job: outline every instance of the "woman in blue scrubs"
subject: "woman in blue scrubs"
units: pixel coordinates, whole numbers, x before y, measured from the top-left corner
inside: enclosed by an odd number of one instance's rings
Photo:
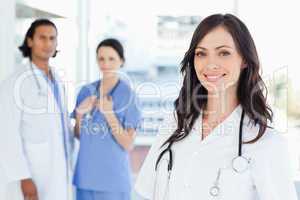
[[[117,39],[106,39],[99,44],[96,51],[99,68],[103,75],[102,79],[84,86],[79,92],[76,103],[76,107],[72,114],[76,121],[75,132],[80,140],[80,148],[74,176],[74,184],[77,189],[77,200],[130,200],[131,184],[130,168],[128,155],[128,151],[132,148],[136,130],[141,120],[141,113],[138,107],[136,94],[125,81],[121,79],[117,72],[122,66],[124,62],[124,54],[122,45]]]

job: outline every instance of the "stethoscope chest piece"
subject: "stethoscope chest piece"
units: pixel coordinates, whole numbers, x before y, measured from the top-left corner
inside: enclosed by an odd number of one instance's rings
[[[220,192],[220,188],[218,186],[214,186],[210,188],[210,195],[214,197],[215,197],[219,196]]]
[[[239,156],[235,157],[232,161],[232,169],[237,173],[242,173],[248,170],[250,162],[250,159],[247,158],[243,156]]]

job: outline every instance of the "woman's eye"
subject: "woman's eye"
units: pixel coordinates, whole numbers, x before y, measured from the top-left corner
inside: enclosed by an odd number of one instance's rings
[[[201,57],[206,56],[206,53],[204,52],[198,51],[200,52],[196,52],[195,54],[197,57]]]
[[[41,37],[40,35],[39,40],[45,41],[46,39],[46,37],[42,36]]]
[[[226,56],[230,55],[230,52],[226,51],[222,51],[218,54],[221,56]]]
[[[109,58],[110,61],[114,61],[116,59],[112,58]]]

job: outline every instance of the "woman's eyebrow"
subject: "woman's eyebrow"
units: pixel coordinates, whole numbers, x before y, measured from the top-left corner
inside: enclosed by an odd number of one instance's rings
[[[222,45],[217,47],[214,49],[227,48],[231,48],[232,50],[232,47],[227,45]]]
[[[222,45],[215,48],[217,50],[221,48],[228,48],[232,49],[232,47],[227,45]],[[199,46],[197,46],[196,49],[208,50],[206,48]]]
[[[208,50],[206,48],[199,46],[197,46],[196,49]]]

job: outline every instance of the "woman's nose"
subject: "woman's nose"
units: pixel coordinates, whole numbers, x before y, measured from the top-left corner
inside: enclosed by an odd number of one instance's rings
[[[215,63],[208,63],[206,67],[207,68],[213,70],[214,69],[218,69],[219,67],[219,65]]]
[[[105,60],[103,60],[102,63],[103,66],[107,66],[108,64],[109,63]]]

